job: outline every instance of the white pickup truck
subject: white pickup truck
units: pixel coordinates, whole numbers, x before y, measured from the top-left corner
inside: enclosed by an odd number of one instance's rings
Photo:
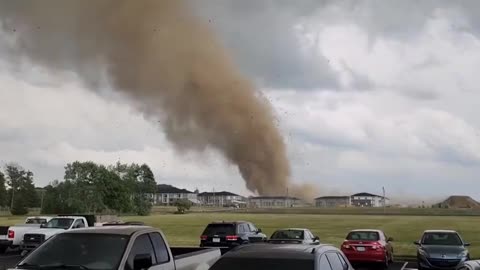
[[[11,248],[15,248],[21,245],[24,237],[24,234],[33,230],[40,228],[41,225],[46,223],[53,217],[43,216],[30,216],[32,217],[27,217],[24,224],[16,224],[18,225],[8,227],[6,238],[3,245],[5,249],[9,247]]]
[[[94,222],[89,223],[87,219],[83,216],[60,216],[51,218],[47,223],[41,225],[39,229],[31,230],[24,234],[20,248],[22,255],[24,255],[40,246],[44,241],[61,232],[76,229],[90,227],[94,227]]]
[[[65,270],[84,270],[93,269],[130,270],[208,270],[221,256],[220,248],[170,247],[163,233],[159,230],[145,226],[120,226],[107,226],[66,231],[55,235],[17,264],[15,269],[30,270],[60,269]]]

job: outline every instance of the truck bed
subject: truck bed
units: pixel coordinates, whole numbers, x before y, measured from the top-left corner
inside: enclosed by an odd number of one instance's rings
[[[221,254],[220,249],[216,248],[185,247],[171,247],[171,252],[175,262],[175,270],[204,270],[208,269],[220,258]],[[202,264],[198,265],[200,261]]]

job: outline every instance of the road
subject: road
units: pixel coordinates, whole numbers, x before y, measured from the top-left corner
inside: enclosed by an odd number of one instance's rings
[[[21,257],[16,253],[10,253],[8,254],[0,255],[0,270],[5,270],[13,267],[20,261]],[[418,268],[417,267],[416,263],[407,262],[403,262],[399,261],[400,262],[396,262],[390,266],[388,270],[415,270]],[[364,265],[362,266],[357,266],[356,265],[355,270],[380,270],[378,269],[380,268],[371,266]]]

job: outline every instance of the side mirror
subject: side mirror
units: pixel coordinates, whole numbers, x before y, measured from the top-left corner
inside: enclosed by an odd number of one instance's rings
[[[46,224],[42,224],[41,223],[40,228],[45,228],[46,226]]]
[[[418,246],[420,246],[421,245],[419,241],[414,241],[413,243]]]
[[[133,261],[134,266],[134,270],[140,270],[149,269],[152,265],[152,258],[150,254],[137,254],[134,258],[134,263]]]
[[[464,243],[464,245],[465,247],[470,246],[472,245],[469,243]]]
[[[257,232],[258,233],[262,233],[262,230],[261,229],[257,229],[256,233]]]
[[[388,237],[387,242],[393,242],[394,240],[392,237]]]
[[[317,236],[316,235],[313,239],[314,242],[319,241],[320,241],[319,237]]]

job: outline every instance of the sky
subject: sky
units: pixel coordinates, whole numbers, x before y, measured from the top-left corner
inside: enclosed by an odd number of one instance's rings
[[[209,24],[217,37],[230,53],[244,75],[251,79],[272,104],[287,146],[294,183],[313,182],[320,187],[320,195],[362,192],[381,193],[383,185],[388,196],[400,200],[435,200],[450,195],[469,195],[480,200],[480,117],[480,91],[476,88],[480,83],[480,5],[477,1],[312,1],[203,0],[189,2],[193,12]],[[216,151],[178,153],[167,140],[159,124],[146,119],[123,99],[108,92],[95,93],[73,78],[66,80],[33,63],[25,63],[19,71],[7,68],[10,61],[18,61],[9,52],[8,34],[0,32],[0,165],[15,162],[34,172],[36,186],[43,186],[55,179],[63,179],[64,166],[69,162],[90,160],[105,164],[120,162],[147,163],[153,169],[158,183],[170,184],[183,188],[211,191],[227,190],[245,195],[250,195],[234,166],[227,163]]]

